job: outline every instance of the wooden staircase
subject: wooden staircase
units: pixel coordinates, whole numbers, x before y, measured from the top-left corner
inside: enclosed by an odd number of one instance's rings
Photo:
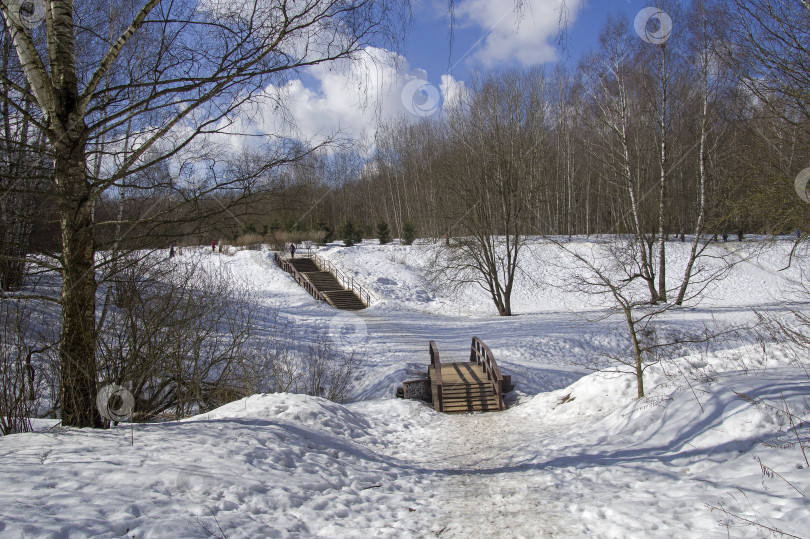
[[[304,276],[326,299],[328,303],[339,309],[346,310],[360,310],[367,307],[360,298],[353,292],[344,288],[333,274],[327,271],[322,271],[312,259],[304,257],[290,260],[290,262],[297,272]]]

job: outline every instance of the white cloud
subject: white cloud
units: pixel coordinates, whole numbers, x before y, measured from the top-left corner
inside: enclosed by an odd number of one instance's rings
[[[467,98],[469,91],[464,82],[456,79],[451,74],[446,74],[441,76],[440,90],[443,97],[443,106],[445,110],[453,107],[461,103]]]
[[[225,130],[229,133],[271,134],[317,143],[337,135],[357,142],[358,149],[371,150],[377,127],[381,121],[402,117],[415,121],[422,117],[440,113],[442,105],[456,101],[466,92],[465,84],[449,75],[442,75],[438,88],[427,82],[428,76],[424,69],[413,69],[404,57],[382,48],[368,48],[361,51],[355,59],[314,66],[306,70],[304,77],[280,85],[267,87],[259,100],[244,109],[239,121]],[[416,85],[421,89],[415,97],[411,95]],[[245,143],[234,138],[230,143],[240,145]],[[427,103],[420,102],[426,97]]]
[[[457,15],[461,24],[468,26],[477,26],[488,33],[479,48],[471,53],[472,58],[478,60],[487,67],[493,67],[501,63],[517,61],[524,65],[530,65],[556,60],[557,54],[553,41],[560,32],[560,11],[563,7],[568,10],[568,22],[572,23],[582,0],[465,0],[457,5]]]

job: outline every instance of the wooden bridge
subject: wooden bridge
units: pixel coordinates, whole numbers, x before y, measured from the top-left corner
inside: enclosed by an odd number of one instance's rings
[[[434,409],[441,412],[454,413],[497,411],[504,409],[503,394],[511,390],[511,378],[502,374],[489,347],[477,337],[473,337],[469,362],[441,363],[436,343],[431,340],[429,346],[431,363],[429,369],[429,376]]]
[[[370,305],[371,295],[350,277],[346,275],[329,262],[313,255],[309,256],[300,256],[294,259],[283,257],[276,251],[275,258],[278,265],[293,276],[298,283],[303,287],[314,297],[342,310],[361,310]]]

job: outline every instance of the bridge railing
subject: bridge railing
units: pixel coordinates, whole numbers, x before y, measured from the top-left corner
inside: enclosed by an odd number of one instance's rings
[[[278,252],[274,252],[274,257],[277,264],[285,271],[291,274],[298,283],[308,292],[314,297],[319,300],[329,303],[329,300],[307,279],[296,269],[289,259],[282,257]]]
[[[429,341],[429,349],[431,364],[434,368],[434,374],[435,384],[437,392],[436,397],[436,402],[434,402],[434,409],[439,412],[443,412],[443,386],[441,369],[441,365],[438,348],[434,340]]]
[[[350,290],[357,294],[361,300],[367,307],[371,305],[371,301],[372,297],[370,293],[354,280],[353,276],[347,275],[337,267],[330,261],[320,257],[313,253],[310,257],[322,271],[330,272],[341,284],[345,289]]]
[[[502,374],[489,347],[477,337],[473,337],[471,347],[470,362],[482,364],[484,369],[493,385],[496,394],[498,398],[499,410],[504,410],[503,398],[504,386],[504,379]]]

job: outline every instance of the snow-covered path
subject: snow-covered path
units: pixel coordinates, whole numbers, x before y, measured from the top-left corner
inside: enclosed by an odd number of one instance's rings
[[[571,519],[567,512],[562,491],[545,491],[537,484],[542,475],[532,467],[525,451],[525,429],[501,414],[479,414],[454,417],[448,423],[435,445],[436,455],[435,465],[447,470],[448,474],[440,490],[445,501],[441,509],[441,517],[447,519],[446,537],[474,537],[497,531],[500,537],[571,537],[584,536],[584,530]],[[553,428],[543,434],[552,437]]]

